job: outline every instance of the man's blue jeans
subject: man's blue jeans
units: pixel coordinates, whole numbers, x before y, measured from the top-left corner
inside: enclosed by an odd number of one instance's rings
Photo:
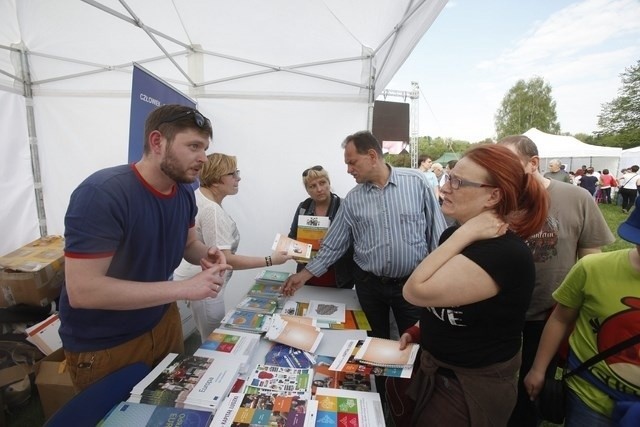
[[[587,426],[592,427],[611,427],[614,425],[611,419],[595,411],[586,405],[573,391],[568,389],[567,391],[566,404],[567,406],[564,427],[583,427]]]

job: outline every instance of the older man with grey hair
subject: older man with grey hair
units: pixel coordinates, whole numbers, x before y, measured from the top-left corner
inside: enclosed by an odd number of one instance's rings
[[[571,179],[569,174],[561,168],[562,164],[559,159],[553,159],[549,161],[549,171],[544,174],[544,177],[550,179],[568,183],[571,183]]]

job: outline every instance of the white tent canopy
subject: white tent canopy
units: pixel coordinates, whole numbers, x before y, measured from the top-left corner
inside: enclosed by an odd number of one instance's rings
[[[622,150],[621,148],[613,147],[605,147],[586,144],[571,136],[555,135],[542,132],[534,127],[523,134],[528,137],[536,144],[539,154],[541,171],[544,173],[548,167],[549,160],[554,159],[559,159],[563,164],[567,165],[567,171],[574,171],[583,165],[592,166],[597,170],[608,169],[615,175],[618,168],[618,164]]]
[[[41,233],[64,234],[63,219],[71,192],[86,176],[98,169],[127,162],[132,62],[136,62],[198,101],[198,108],[214,122],[213,150],[237,156],[242,175],[239,194],[225,199],[223,204],[236,221],[242,235],[239,252],[251,255],[267,255],[275,232],[287,232],[297,203],[306,197],[300,178],[301,170],[319,163],[329,170],[335,192],[343,196],[355,183],[345,172],[340,142],[349,133],[370,127],[372,104],[444,7],[446,0],[229,0],[7,0],[0,2],[0,158],[2,193],[0,255],[39,237]],[[256,272],[236,272],[231,282],[240,285],[240,296]],[[292,271],[291,262],[282,268]]]
[[[620,157],[620,168],[627,168],[634,165],[640,165],[640,147],[636,147],[624,150],[623,150]]]

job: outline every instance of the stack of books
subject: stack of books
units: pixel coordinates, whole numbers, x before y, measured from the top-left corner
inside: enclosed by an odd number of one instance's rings
[[[112,427],[133,426],[146,427],[169,426],[210,427],[213,417],[213,413],[209,411],[180,408],[171,407],[129,402],[121,402],[113,408],[99,424],[100,427]]]
[[[214,412],[227,395],[238,377],[239,364],[235,361],[225,358],[211,358],[170,353],[144,378],[132,389],[129,402],[209,411]]]
[[[259,272],[255,278],[256,283],[272,285],[283,285],[286,280],[291,276],[291,273],[282,271],[272,270],[266,269]]]
[[[260,334],[268,330],[272,317],[266,314],[257,312],[237,309],[228,311],[221,321],[221,326],[226,329],[234,329],[251,333]]]
[[[218,358],[229,359],[240,364],[239,373],[244,375],[251,366],[249,364],[253,353],[259,343],[260,337],[256,334],[220,329],[218,328],[213,331],[203,342],[199,348],[195,351],[194,355],[209,358]]]
[[[268,297],[250,296],[246,296],[236,305],[236,309],[240,310],[249,311],[266,314],[273,314],[277,310],[278,306],[277,299]]]

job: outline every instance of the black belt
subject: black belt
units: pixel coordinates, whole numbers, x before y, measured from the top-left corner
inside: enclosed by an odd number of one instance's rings
[[[385,285],[395,285],[404,284],[407,280],[410,277],[408,276],[398,278],[382,276],[378,276],[371,273],[367,272],[368,275],[381,283]]]

